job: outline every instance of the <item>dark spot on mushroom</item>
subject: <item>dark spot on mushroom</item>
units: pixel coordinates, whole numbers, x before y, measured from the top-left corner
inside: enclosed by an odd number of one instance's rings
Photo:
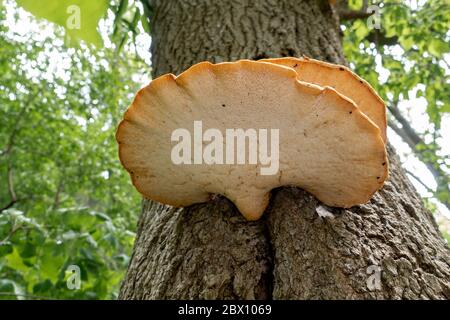
[[[342,67],[339,68],[340,71],[344,71],[344,68]]]
[[[360,79],[360,83],[363,83],[362,79],[361,81]]]
[[[222,107],[226,107],[226,105],[224,104],[222,104]]]
[[[298,66],[297,62],[293,67],[294,68]]]
[[[349,111],[349,114],[352,114],[352,111]]]
[[[384,162],[383,161],[382,166],[385,166],[386,164],[386,162]]]
[[[380,179],[379,175],[377,178],[378,179]]]

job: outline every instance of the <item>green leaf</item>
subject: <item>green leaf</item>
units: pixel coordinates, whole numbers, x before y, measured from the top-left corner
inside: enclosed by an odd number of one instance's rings
[[[45,279],[47,280],[38,283],[33,286],[33,293],[36,294],[45,294],[53,288],[53,286],[52,282],[48,279]]]
[[[118,9],[116,13],[116,20],[121,19],[122,16],[126,11],[128,7],[128,0],[121,0],[119,4]]]
[[[16,248],[14,248],[12,252],[9,255],[5,256],[5,259],[9,267],[15,270],[22,271],[27,271],[29,268],[24,264],[22,259]]]
[[[445,53],[449,51],[449,47],[448,43],[438,39],[431,39],[428,45],[428,49],[431,54],[437,57],[441,57],[443,53]]]
[[[27,242],[20,253],[21,257],[25,259],[28,258],[33,257],[36,253],[36,247],[32,244],[29,242]]]
[[[365,23],[361,21],[356,21],[354,25],[354,27],[355,33],[358,39],[361,40],[365,38],[368,35],[369,31],[368,27],[367,27],[366,23]]]
[[[117,36],[118,33],[120,28],[120,23],[122,19],[122,17],[126,11],[128,7],[128,0],[121,0],[118,6],[117,13],[116,11],[114,23],[113,37]]]
[[[149,23],[146,16],[144,15],[142,15],[141,18],[141,23],[143,28],[145,32],[149,34],[150,32],[150,28]]]
[[[3,244],[1,245],[0,246],[0,257],[2,257],[8,254],[12,253],[13,249],[13,246],[10,244]]]
[[[106,13],[108,6],[108,0],[42,0],[38,1],[32,0],[17,0],[18,4],[37,17],[46,19],[59,25],[65,28],[67,34],[70,38],[70,43],[73,45],[82,40],[100,47],[102,46],[102,40],[100,35],[97,30],[98,22]]]
[[[411,37],[401,37],[399,41],[404,49],[405,50],[410,50],[414,44],[414,39]]]
[[[56,255],[51,248],[47,245],[46,250],[41,257],[40,272],[41,276],[48,279],[52,281],[52,283],[56,283],[59,274],[62,270],[64,260],[61,255]]]

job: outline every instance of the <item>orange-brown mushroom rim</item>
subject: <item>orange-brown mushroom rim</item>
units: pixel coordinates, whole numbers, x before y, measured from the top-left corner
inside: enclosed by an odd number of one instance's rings
[[[368,202],[374,193],[381,188],[388,175],[388,162],[386,149],[380,129],[352,100],[330,87],[317,85],[298,80],[297,72],[289,67],[268,62],[242,60],[215,64],[204,62],[198,63],[179,75],[167,74],[157,78],[138,92],[119,125],[116,134],[120,161],[131,177],[133,185],[146,198],[176,207],[183,207],[208,201],[212,194],[220,194],[232,201],[247,220],[258,220],[268,205],[271,189],[283,186],[299,187],[311,193],[328,206],[347,208]],[[273,175],[261,175],[261,164],[174,164],[171,160],[172,141],[171,136],[175,129],[184,128],[192,131],[193,122],[203,120],[203,128],[216,128],[223,133],[228,128],[279,129],[279,171]]]
[[[387,129],[386,106],[383,100],[377,93],[369,83],[357,75],[347,67],[317,60],[306,57],[300,58],[288,57],[282,58],[274,58],[259,60],[262,61],[287,66],[292,68],[296,71],[299,80],[308,82],[323,86],[330,86],[334,88],[339,92],[352,100],[358,107],[365,114],[380,128],[382,137],[385,143],[387,140]]]

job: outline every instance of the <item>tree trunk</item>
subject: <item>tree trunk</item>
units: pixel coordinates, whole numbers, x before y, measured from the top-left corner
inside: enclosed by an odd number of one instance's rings
[[[298,188],[280,188],[273,191],[270,205],[260,221],[246,222],[231,202],[221,196],[207,203],[179,209],[144,200],[131,262],[120,292],[120,299],[364,299],[422,298],[441,299],[450,298],[450,251],[440,234],[432,215],[423,206],[420,198],[407,178],[393,149],[389,146],[390,176],[382,190],[375,194],[370,203],[349,209],[329,208],[334,217],[321,217],[315,212],[319,202],[310,194]],[[195,63],[205,60],[216,62],[284,56],[307,56],[336,63],[347,64],[342,53],[337,20],[332,8],[327,1],[272,0],[240,0],[228,1],[206,0],[151,0],[153,14],[151,18],[153,77],[170,72],[177,74]]]

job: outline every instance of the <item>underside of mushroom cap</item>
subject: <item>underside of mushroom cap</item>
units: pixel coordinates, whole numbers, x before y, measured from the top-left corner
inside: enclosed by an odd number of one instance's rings
[[[330,87],[324,87],[299,81],[297,74],[292,68],[265,62],[242,61],[214,64],[203,62],[193,66],[178,76],[167,74],[153,80],[150,84],[139,91],[120,124],[116,134],[121,162],[128,171],[137,190],[147,198],[178,207],[207,201],[211,194],[222,194],[231,200],[247,220],[256,220],[260,218],[268,204],[270,192],[273,188],[287,185],[300,187],[310,192],[328,206],[347,207],[367,202],[382,185],[387,175],[387,163],[385,146],[378,127],[352,101]],[[279,130],[279,166],[275,174],[261,175],[262,164],[175,164],[171,157],[175,143],[171,139],[176,129],[184,129],[192,133],[200,120],[203,131],[213,128],[225,134],[227,129]],[[250,156],[250,150],[244,150],[247,160]],[[209,142],[202,141],[202,145],[205,149]],[[226,152],[225,138],[221,145]]]
[[[347,67],[308,58],[283,57],[279,58],[263,59],[258,61],[268,62],[293,68],[297,72],[299,80],[323,86],[328,86],[332,87],[342,94],[354,101],[358,108],[370,118],[380,129],[384,143],[387,139],[386,130],[387,132],[386,109],[385,103],[368,82],[358,76]]]

